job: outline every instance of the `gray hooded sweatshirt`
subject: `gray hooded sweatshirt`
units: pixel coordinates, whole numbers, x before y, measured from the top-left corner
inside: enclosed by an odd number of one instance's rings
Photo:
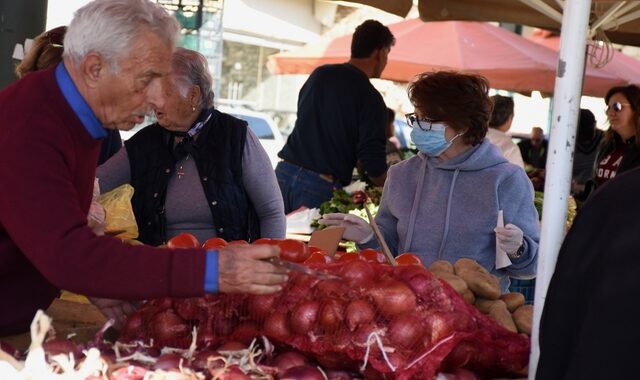
[[[419,256],[426,267],[440,258],[454,263],[461,258],[472,258],[500,279],[503,292],[509,287],[509,276],[525,278],[535,276],[540,229],[537,211],[534,206],[534,193],[532,184],[522,168],[508,162],[498,148],[485,139],[482,143],[458,156],[446,161],[420,154],[390,167],[376,220],[392,253],[411,252]],[[521,257],[512,261],[512,265],[500,270],[495,270],[496,244],[495,229],[499,210],[503,210],[504,224],[514,224],[523,231],[525,250]],[[365,248],[377,248],[377,242],[373,239],[358,247]]]

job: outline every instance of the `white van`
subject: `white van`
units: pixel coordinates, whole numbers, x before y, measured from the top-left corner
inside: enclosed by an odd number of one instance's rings
[[[215,107],[220,111],[231,115],[246,121],[253,132],[256,134],[269,157],[273,168],[274,168],[280,160],[277,155],[284,145],[284,139],[271,116],[265,113],[253,111],[243,108],[231,108],[224,106]]]

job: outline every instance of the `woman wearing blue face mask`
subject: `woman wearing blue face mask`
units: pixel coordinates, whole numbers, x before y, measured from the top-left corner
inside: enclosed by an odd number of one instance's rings
[[[406,118],[413,130],[411,136],[419,151],[418,155],[392,166],[389,170],[376,220],[390,249],[396,254],[411,252],[419,256],[426,266],[441,258],[454,264],[459,258],[472,258],[500,278],[503,292],[509,287],[509,276],[525,278],[535,276],[539,236],[538,215],[533,203],[534,195],[532,185],[522,168],[508,162],[498,148],[485,139],[493,104],[488,95],[489,84],[484,77],[450,72],[424,73],[409,86],[409,97],[416,110]],[[328,214],[321,219],[322,224],[346,226],[345,238],[358,242],[360,248],[377,248],[377,243],[367,222],[352,215]],[[496,243],[507,255],[512,264],[502,269],[496,269]],[[497,227],[499,210],[503,211],[504,227]]]

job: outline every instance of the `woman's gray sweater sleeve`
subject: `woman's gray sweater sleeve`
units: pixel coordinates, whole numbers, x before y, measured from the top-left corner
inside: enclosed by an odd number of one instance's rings
[[[115,188],[124,184],[130,183],[131,179],[131,175],[130,166],[126,149],[123,147],[114,155],[108,160],[98,167],[96,172],[96,176],[99,180],[100,190],[103,193],[113,190]]]
[[[286,220],[284,212],[284,205],[280,189],[273,169],[269,158],[256,135],[247,127],[247,137],[243,153],[243,182],[246,190],[254,206],[260,221],[261,237],[283,239],[286,234]]]

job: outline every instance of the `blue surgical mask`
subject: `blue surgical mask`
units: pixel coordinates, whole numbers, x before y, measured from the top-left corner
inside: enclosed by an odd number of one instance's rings
[[[431,130],[425,131],[420,128],[414,128],[411,132],[411,138],[419,151],[430,157],[436,157],[440,155],[449,148],[455,139],[461,135],[457,135],[450,141],[446,141],[445,134],[446,125],[442,124],[441,125],[433,124]]]

